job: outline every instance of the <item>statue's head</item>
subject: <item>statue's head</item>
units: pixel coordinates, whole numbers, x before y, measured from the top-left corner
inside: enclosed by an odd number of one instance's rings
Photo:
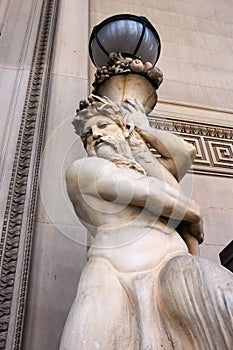
[[[87,121],[94,117],[100,116],[104,116],[115,122],[120,128],[125,129],[126,125],[126,114],[122,108],[120,104],[115,103],[106,97],[102,97],[91,95],[89,98],[89,103],[86,101],[80,101],[80,109],[77,110],[76,116],[72,123],[74,125],[75,131],[82,138],[84,127]]]
[[[104,116],[110,119],[116,123],[123,130],[127,129],[128,131],[133,130],[134,126],[139,126],[145,128],[149,125],[144,108],[141,103],[136,100],[129,99],[116,103],[111,100],[107,97],[102,97],[94,95],[90,95],[89,99],[88,97],[89,102],[85,101],[80,101],[80,108],[76,112],[76,116],[72,123],[74,125],[75,131],[82,138],[84,127],[87,121],[92,118],[98,116]],[[82,141],[85,143],[85,140]]]
[[[80,135],[85,148],[89,156],[96,156],[110,160],[120,165],[126,164],[125,165],[135,168],[141,172],[143,172],[143,170],[135,161],[132,156],[131,150],[127,140],[129,137],[134,127],[134,124],[129,116],[132,111],[126,108],[126,102],[116,103],[107,98],[103,98],[96,96],[92,96],[89,99],[89,103],[81,101],[80,105],[81,109],[77,111],[77,114],[73,122],[77,134]]]

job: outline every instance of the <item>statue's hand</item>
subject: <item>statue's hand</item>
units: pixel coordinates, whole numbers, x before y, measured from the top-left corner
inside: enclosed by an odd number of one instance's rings
[[[135,129],[138,133],[138,134],[144,138],[145,137],[147,137],[149,132],[147,132],[149,131],[139,125],[135,125]]]
[[[135,130],[145,142],[149,144],[154,148],[157,150],[158,146],[158,141],[159,139],[157,137],[156,130],[152,130],[150,126],[143,126],[138,124],[136,125],[135,126]]]
[[[193,223],[185,221],[182,221],[177,228],[178,232],[185,242],[187,246],[190,253],[194,255],[200,255],[199,245],[197,244],[201,244],[203,241],[204,235],[203,230],[203,226],[202,219],[198,222]]]
[[[204,236],[203,227],[203,223],[202,218],[199,222],[195,222],[195,223],[192,222],[182,221],[177,228],[178,233],[184,238],[187,234],[188,234],[196,238],[199,244],[200,244],[203,242]]]
[[[197,239],[200,245],[202,243],[204,238],[203,225],[203,221],[201,220],[197,223],[190,223],[187,225],[188,233],[196,238],[198,238]]]
[[[144,107],[140,104],[140,102],[136,100],[126,99],[122,104],[123,109],[127,112],[127,124],[132,124],[135,126],[140,126],[145,129],[151,128],[150,127],[150,125],[148,119],[147,119]]]

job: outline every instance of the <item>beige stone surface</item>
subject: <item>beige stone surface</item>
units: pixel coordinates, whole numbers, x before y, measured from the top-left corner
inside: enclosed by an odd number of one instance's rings
[[[202,241],[202,230],[200,208],[190,197],[185,194],[179,183],[188,170],[195,155],[194,147],[168,132],[152,129],[149,124],[142,106],[135,100],[116,104],[109,99],[96,96],[90,104],[77,113],[74,123],[76,131],[81,137],[89,156],[73,162],[66,172],[67,191],[76,214],[92,235],[93,239],[88,255],[88,261],[82,273],[77,293],[69,313],[63,332],[59,350],[112,349],[132,350],[161,349],[186,349],[231,348],[233,344],[232,322],[233,298],[233,275],[223,268],[207,260],[188,253],[187,245],[192,254],[198,255],[197,243]],[[189,174],[186,185],[191,188],[197,185]],[[161,157],[156,159],[147,144],[154,148]]]
[[[59,345],[60,338],[68,310],[71,306],[72,301],[75,295],[75,291],[77,287],[80,274],[86,259],[86,248],[63,235],[60,230],[53,224],[37,222],[34,234],[34,240],[31,266],[32,264],[32,272],[30,277],[29,286],[28,306],[25,321],[24,336],[22,349],[35,350],[44,349],[57,350]]]
[[[1,3],[1,13],[4,24],[2,27],[0,45],[0,116],[1,120],[0,137],[0,151],[1,155],[0,162],[0,192],[2,201],[0,211],[0,232],[2,228],[6,204],[14,157],[20,124],[23,111],[24,101],[28,82],[30,66],[34,49],[34,45],[40,13],[42,1],[34,2],[27,0],[21,0],[19,1],[12,1],[7,4],[5,2]]]
[[[212,244],[207,244],[203,243],[200,247],[200,255],[210,260],[215,262],[216,263],[220,264],[220,262],[219,253],[227,246],[225,245],[215,245],[211,243]],[[229,243],[231,242],[226,242]]]
[[[81,270],[86,260],[88,238],[85,229],[73,214],[72,207],[68,200],[64,184],[64,174],[68,164],[78,157],[84,156],[84,150],[74,133],[71,123],[78,105],[78,101],[88,94],[87,58],[88,46],[88,2],[64,0],[60,2],[58,20],[55,41],[55,47],[50,89],[49,103],[40,178],[34,241],[34,250],[32,254],[31,274],[25,324],[23,348],[29,350],[46,349],[57,350],[63,326],[77,286]]]
[[[232,182],[232,178],[217,177],[193,175],[193,196],[200,205],[202,209],[205,237],[203,248],[201,246],[201,254],[206,257],[214,261],[219,262],[219,253],[226,245],[230,243],[232,239],[233,215],[233,201]]]
[[[2,29],[0,47],[0,67],[14,69],[21,68],[30,68],[32,55],[34,50],[34,44],[37,33],[37,27],[39,22],[42,3],[42,1],[18,0],[20,1],[15,0],[10,2],[4,15],[4,25]]]
[[[5,17],[7,9],[9,4],[7,0],[3,0],[1,3],[0,12],[0,20],[1,32],[2,30],[3,24],[5,20]]]
[[[78,295],[84,295],[87,290],[86,302],[78,297],[73,304],[66,323],[61,341],[60,349],[90,349],[95,347],[104,349],[112,348],[113,343],[110,339],[115,339],[118,348],[132,348],[131,339],[127,334],[123,337],[118,335],[111,328],[105,333],[108,324],[112,324],[109,313],[118,308],[118,303],[121,299],[120,292],[114,282],[111,271],[106,281],[106,272],[101,270],[101,261],[108,261],[118,270],[124,273],[131,272],[141,272],[147,270],[155,270],[154,277],[161,264],[172,255],[187,254],[187,248],[184,242],[175,230],[158,218],[161,214],[181,221],[184,216],[187,221],[193,222],[200,219],[198,208],[193,202],[189,203],[189,198],[182,195],[173,183],[162,164],[157,164],[157,170],[150,166],[153,178],[142,174],[143,159],[138,164],[133,157],[133,147],[131,152],[127,141],[133,131],[128,131],[124,122],[119,123],[127,113],[138,127],[145,127],[150,130],[145,114],[139,104],[130,105],[133,110],[128,111],[118,107],[109,100],[101,100],[101,107],[113,112],[107,118],[104,110],[101,114],[96,108],[99,104],[94,104],[89,108],[92,113],[90,118],[87,110],[79,113],[76,120],[80,125],[80,134],[85,135],[86,148],[90,158],[79,159],[70,166],[66,174],[67,184],[67,190],[77,216],[81,218],[83,224],[92,234],[94,239],[89,252],[89,263],[87,264],[80,283]],[[150,329],[159,327],[157,322],[147,322],[148,305],[146,304],[145,316],[139,315],[142,326],[140,334],[142,347],[163,343],[163,336],[162,332],[150,337]],[[176,153],[189,155],[183,142],[180,147],[177,136],[172,135],[166,143],[169,150],[175,149]],[[104,322],[98,323],[98,311],[93,312],[94,327],[88,320],[91,307],[94,302],[97,310],[103,308],[105,316]],[[161,132],[154,133],[153,137],[158,149],[164,154],[163,146],[166,136]],[[108,301],[112,288],[116,289],[113,300],[117,302],[114,307],[109,307],[109,312],[105,313],[104,302]],[[127,330],[127,317],[123,322],[124,316],[123,309],[116,312]],[[159,183],[164,183],[164,178],[172,186],[166,188]],[[137,338],[137,331],[133,326],[132,339]],[[104,333],[104,342],[100,338],[100,328]],[[141,300],[139,304],[139,309],[145,306]],[[109,286],[109,290],[105,288],[106,282]],[[173,205],[175,196],[177,205]],[[184,161],[179,166],[185,167]],[[132,145],[137,141],[135,136]],[[91,270],[95,276],[93,284],[93,278]],[[171,163],[173,158],[166,160]],[[142,143],[136,147],[142,148]],[[136,160],[141,157],[137,154]],[[94,292],[95,288],[100,293]],[[156,255],[153,248],[156,247]],[[134,345],[138,347],[136,340]],[[103,292],[102,301],[100,296]]]
[[[74,132],[74,129],[71,123],[74,117],[76,108],[78,107],[78,99],[83,98],[84,91],[87,91],[87,81],[83,79],[55,74],[52,79],[50,100],[49,115],[46,131],[46,138],[42,158],[42,164],[39,184],[40,196],[43,206],[41,206],[39,200],[38,209],[38,219],[43,221],[49,219],[49,221],[60,225],[65,224],[76,225],[79,223],[73,212],[67,197],[65,186],[65,170],[74,159],[84,156],[85,152],[80,141]],[[50,174],[49,180],[48,173]]]
[[[157,95],[155,90],[152,84],[144,77],[131,74],[125,75],[117,75],[108,80],[98,88],[97,93],[98,95],[103,97],[105,96],[109,97],[112,101],[117,102],[127,99],[136,99],[145,107],[143,108],[148,108],[149,111],[153,109],[157,101]]]
[[[0,207],[0,231],[3,223],[2,219],[5,213],[5,207],[7,198],[10,179],[15,154],[16,144],[18,136],[25,95],[28,79],[29,72],[26,70],[21,71],[16,70],[0,69],[0,72],[2,79],[0,83],[0,114],[1,118],[0,139],[0,189],[2,204]]]
[[[60,6],[60,13],[58,21],[58,28],[56,38],[56,53],[54,57],[53,72],[55,74],[78,77],[87,80],[88,58],[88,16],[89,18],[88,9],[88,4],[85,2],[69,0],[65,1],[61,1]]]
[[[166,118],[175,119],[177,120],[195,122],[210,125],[212,124],[215,125],[231,127],[233,126],[233,121],[232,114],[231,110],[227,109],[213,108],[202,108],[201,106],[184,103],[177,101],[170,102],[166,99],[163,99],[163,101],[159,100],[156,107],[150,115],[160,116]]]

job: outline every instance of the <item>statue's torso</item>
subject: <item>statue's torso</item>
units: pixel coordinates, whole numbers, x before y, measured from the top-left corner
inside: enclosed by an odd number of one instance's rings
[[[120,228],[116,228],[115,230],[99,228],[94,241],[89,251],[89,257],[100,257],[108,259],[117,270],[124,272],[144,271],[159,267],[164,262],[174,256],[188,253],[187,246],[180,236],[174,229],[170,228],[170,232],[166,226],[158,222],[158,223],[153,226],[141,227],[138,225],[131,225]]]
[[[187,253],[187,247],[185,243],[178,233],[162,218],[157,218],[147,210],[145,208],[141,209],[130,205],[126,206],[114,203],[107,203],[105,210],[101,201],[99,208],[104,211],[103,215],[100,211],[93,212],[91,223],[92,226],[88,225],[89,230],[93,229],[92,234],[94,238],[89,252],[89,257],[96,256],[108,259],[118,270],[125,272],[142,271],[152,269],[158,266],[170,256]],[[98,209],[98,199],[93,198],[92,205]]]
[[[91,248],[89,250],[89,256],[97,256],[108,259],[119,271],[140,271],[152,269],[160,265],[168,256],[187,253],[187,248],[185,243],[175,229],[169,226],[165,220],[158,215],[157,217],[145,208],[127,204],[121,204],[114,201],[108,201],[98,196],[81,192],[81,193],[72,199],[75,211],[83,223],[94,237]],[[140,176],[135,172],[130,171],[129,177]],[[69,193],[73,194],[72,188]],[[121,168],[126,172],[129,170]]]

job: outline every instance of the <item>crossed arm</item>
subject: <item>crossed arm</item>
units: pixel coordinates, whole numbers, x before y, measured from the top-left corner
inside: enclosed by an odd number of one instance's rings
[[[69,186],[81,195],[85,194],[93,196],[106,201],[145,208],[151,212],[157,217],[162,216],[176,220],[185,220],[191,222],[199,222],[200,218],[200,213],[198,205],[193,201],[186,197],[181,191],[176,189],[162,181],[152,177],[142,175],[126,168],[118,167],[113,163],[101,158],[92,157],[74,162],[68,170],[66,175]]]
[[[144,140],[148,143],[155,149],[156,149],[161,156],[160,161],[173,175],[179,182],[182,179],[189,169],[192,164],[195,157],[196,153],[195,147],[181,138],[173,134],[166,131],[153,129],[151,128],[147,130],[143,129],[139,127],[135,127],[136,130]]]

